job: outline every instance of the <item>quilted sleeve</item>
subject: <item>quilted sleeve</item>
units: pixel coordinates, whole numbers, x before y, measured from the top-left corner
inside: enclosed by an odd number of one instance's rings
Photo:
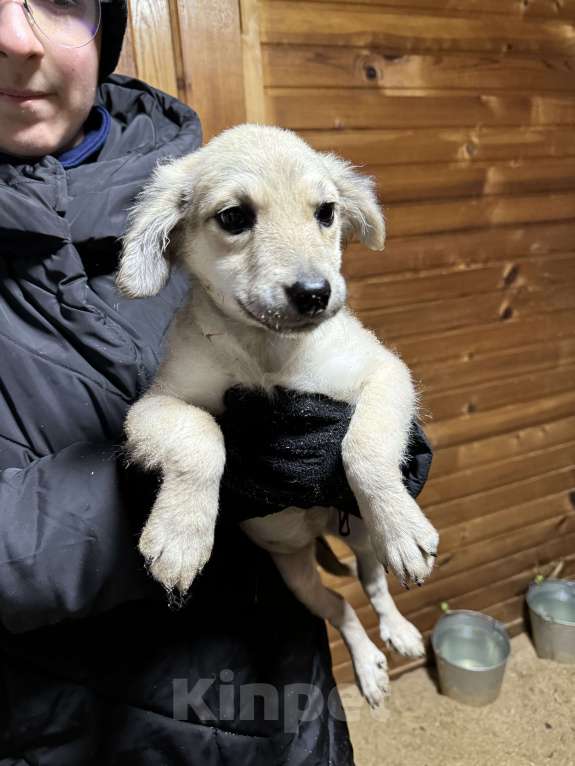
[[[6,468],[0,471],[0,621],[10,632],[23,632],[71,618],[105,610],[126,601],[145,597],[152,586],[136,548],[138,519],[143,519],[151,503],[150,478],[143,475],[131,476],[123,466],[116,445],[76,442],[55,454],[39,458],[24,468]]]

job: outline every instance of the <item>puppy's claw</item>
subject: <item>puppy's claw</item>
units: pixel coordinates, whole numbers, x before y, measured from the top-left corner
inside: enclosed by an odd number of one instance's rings
[[[437,551],[430,551],[425,549],[425,548],[418,544],[418,548],[421,553],[424,557],[428,557],[437,558]]]
[[[167,590],[168,604],[169,609],[173,611],[177,611],[184,607],[190,597],[190,590],[184,592],[180,592],[179,590],[174,589],[172,590]]]

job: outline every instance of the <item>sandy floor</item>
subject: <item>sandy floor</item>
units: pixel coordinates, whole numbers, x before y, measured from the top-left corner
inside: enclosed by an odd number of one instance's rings
[[[351,686],[342,692],[356,757],[356,766],[548,766],[575,766],[575,665],[565,665],[538,659],[528,637],[524,634],[512,639],[512,652],[507,668],[502,691],[497,701],[484,708],[466,707],[438,694],[434,681],[425,669],[417,670],[393,682],[391,696],[380,710],[373,714]]]

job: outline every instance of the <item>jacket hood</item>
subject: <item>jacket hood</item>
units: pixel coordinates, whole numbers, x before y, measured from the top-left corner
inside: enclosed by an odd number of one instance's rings
[[[126,0],[101,0],[101,44],[99,78],[100,82],[110,75],[116,68],[120,56],[127,23],[128,16]]]

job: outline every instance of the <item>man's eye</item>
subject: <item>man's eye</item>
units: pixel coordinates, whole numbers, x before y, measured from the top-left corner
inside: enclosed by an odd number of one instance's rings
[[[333,224],[334,219],[334,215],[335,203],[322,203],[317,209],[315,213],[316,218],[322,226],[329,227]]]
[[[40,0],[40,5],[48,7],[53,9],[60,10],[74,10],[81,9],[85,6],[85,2],[82,2],[82,0]]]
[[[216,214],[215,218],[219,226],[228,233],[235,235],[239,234],[253,227],[255,222],[255,215],[251,208],[244,206],[235,206],[226,209]]]

